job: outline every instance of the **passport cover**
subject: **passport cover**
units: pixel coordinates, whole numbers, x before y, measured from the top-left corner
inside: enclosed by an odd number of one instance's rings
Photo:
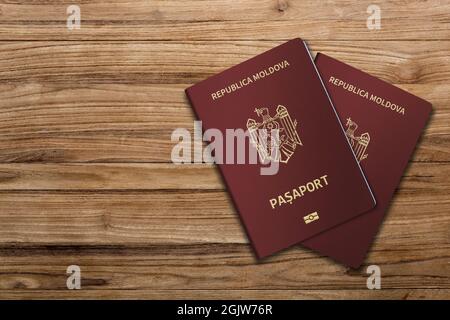
[[[303,243],[307,247],[326,255],[350,267],[357,268],[362,264],[388,208],[390,202],[405,170],[423,129],[427,122],[431,111],[430,103],[407,92],[330,57],[319,53],[316,57],[315,62],[321,76],[339,116],[357,158],[360,163],[377,201],[376,207],[372,210],[349,221],[310,239]]]
[[[294,39],[186,89],[186,93],[197,116],[202,122],[203,130],[216,128],[225,135],[227,129],[239,129],[251,131],[258,128],[280,128],[280,145],[279,172],[275,175],[260,175],[261,164],[219,164],[220,171],[258,257],[262,258],[308,238],[373,208],[375,204],[373,196],[353,153],[307,48],[302,40]],[[258,147],[261,154],[266,150],[256,143],[252,148]],[[247,146],[253,139],[246,139]]]

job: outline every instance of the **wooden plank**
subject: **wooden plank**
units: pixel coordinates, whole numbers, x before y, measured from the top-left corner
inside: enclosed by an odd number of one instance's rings
[[[140,192],[48,192],[2,192],[0,202],[0,244],[23,245],[29,244],[56,245],[90,245],[126,245],[214,243],[248,243],[237,215],[230,202],[228,195],[222,191],[206,191]],[[420,251],[413,246],[421,247],[424,243],[448,243],[449,217],[450,203],[448,199],[448,189],[444,189],[440,192],[435,192],[431,183],[426,187],[407,187],[416,182],[402,184],[403,189],[398,192],[389,211],[389,216],[379,236],[381,242],[388,246],[409,246],[409,250]]]
[[[367,8],[370,3],[345,0],[335,4],[329,1],[249,0],[244,1],[224,0],[203,1],[199,0],[156,0],[152,1],[138,0],[133,2],[116,0],[112,1],[99,0],[79,3],[81,10],[81,29],[69,31],[66,26],[67,15],[66,8],[74,2],[63,0],[33,2],[23,1],[0,1],[0,10],[2,17],[0,24],[0,40],[57,40],[104,39],[115,40],[119,39],[128,40],[144,39],[149,40],[175,40],[196,39],[211,40],[264,39],[283,40],[300,36],[307,39],[347,39],[356,40],[377,39],[449,39],[450,32],[448,25],[450,18],[448,13],[450,4],[439,0],[421,1],[385,2],[381,4],[382,29],[374,31],[368,30],[366,23],[368,17]]]
[[[255,290],[185,290],[181,289],[173,290],[100,290],[93,289],[85,290],[80,290],[38,290],[22,289],[0,290],[0,296],[4,299],[53,299],[56,297],[59,299],[138,299],[161,300],[168,299],[185,300],[183,299],[218,300],[224,299],[237,300],[241,299],[250,300],[279,299],[311,299],[315,300],[328,299],[339,300],[350,299],[365,300],[369,299],[384,300],[394,299],[403,300],[416,300],[420,299],[433,300],[448,300],[450,293],[450,289],[393,289],[371,290],[345,290],[340,289],[326,290],[265,290],[261,289]]]
[[[59,163],[55,164],[25,163],[0,164],[0,190],[116,190],[120,189],[129,190],[167,190],[190,189],[223,190],[224,186],[218,172],[214,166],[205,164],[191,164],[181,165],[158,163],[138,163],[112,164],[106,163],[86,164],[70,163],[72,164]],[[450,189],[450,163],[414,163],[406,173],[405,180],[410,181],[415,188],[416,181],[423,184],[433,183],[437,187],[446,190]]]
[[[171,141],[171,133],[177,128],[186,128],[193,134],[194,114],[185,99],[183,89],[179,86],[169,86],[99,85],[89,89],[81,88],[72,88],[58,89],[53,87],[29,90],[31,86],[26,85],[15,90],[5,90],[0,96],[15,95],[0,102],[2,106],[0,113],[0,162],[6,163],[15,162],[171,162],[171,152],[176,143]],[[424,131],[413,158],[414,161],[448,161],[450,157],[450,135],[447,127],[450,122],[450,106],[447,102],[446,94],[450,89],[450,85],[403,85],[402,87],[432,102],[434,110],[431,119]]]
[[[207,245],[160,246],[138,248],[102,247],[78,248],[74,246],[64,247],[32,247],[18,250],[14,248],[0,248],[0,290],[20,289],[47,290],[66,290],[66,268],[73,263],[81,267],[82,287],[86,290],[96,289],[109,290],[168,290],[172,289],[213,290],[275,290],[279,289],[298,290],[312,289],[331,290],[336,288],[357,290],[366,289],[366,264],[358,270],[349,270],[326,259],[318,257],[300,248],[291,249],[257,264],[248,246],[233,244],[211,244]],[[450,289],[448,246],[446,251],[436,246],[427,246],[416,252],[410,249],[407,255],[400,250],[386,263],[384,252],[374,250],[369,258],[370,263],[382,263],[382,285],[384,289]]]
[[[0,62],[0,80],[4,80],[0,86],[0,162],[168,162],[173,144],[170,140],[170,133],[177,127],[191,128],[194,117],[182,90],[190,85],[186,80],[198,81],[277,44],[255,41],[250,42],[216,43],[214,52],[209,51],[210,45],[202,42],[174,44],[160,43],[98,43],[44,42],[0,44],[0,50],[4,55]],[[450,42],[384,42],[385,47],[373,42],[361,42],[344,47],[338,42],[319,41],[313,44],[313,48],[340,58],[344,61],[380,77],[432,102],[434,107],[434,113],[415,155],[415,161],[445,161],[449,160],[450,144],[448,125],[450,116],[448,98],[450,71]],[[41,58],[49,55],[55,57],[49,60]],[[386,54],[381,60],[379,54]]]
[[[46,245],[114,245],[139,246],[164,244],[227,243],[248,244],[237,215],[226,192],[222,190],[207,190],[208,187],[216,188],[220,183],[214,170],[205,168],[201,174],[196,169],[189,173],[182,173],[191,169],[177,167],[171,174],[167,171],[167,180],[173,182],[176,178],[180,181],[178,186],[173,186],[174,190],[157,190],[162,185],[144,186],[155,190],[69,191],[10,191],[1,191],[0,203],[0,245],[14,245],[23,246],[35,244]],[[447,193],[450,188],[450,164],[440,164],[414,163],[403,179],[395,197],[387,219],[379,236],[380,250],[384,250],[387,258],[391,257],[388,249],[403,250],[419,255],[424,247],[432,247],[438,243],[444,248],[449,245],[448,231],[450,227],[450,200]],[[178,190],[187,187],[182,184],[193,171],[208,183],[196,185],[194,190]],[[158,166],[153,166],[152,172],[159,172]],[[29,176],[38,176],[41,169]],[[103,170],[100,166],[91,172]],[[107,183],[103,182],[103,188],[108,187]],[[66,189],[72,186],[68,183]]]
[[[37,41],[19,42],[0,42],[0,79],[9,83],[31,83],[38,82],[42,84],[49,82],[87,85],[102,83],[169,84],[194,83],[283,43],[280,41],[238,41],[228,42],[218,41],[213,43],[201,41],[191,42],[134,42],[112,41],[108,42],[96,41],[83,42],[57,41]],[[439,84],[446,83],[450,77],[450,41],[347,41],[313,41],[307,42],[314,52],[323,52],[353,65],[394,84]]]
[[[207,189],[224,189],[218,173],[212,165],[202,164],[177,165],[173,164],[133,164],[129,163],[117,164],[26,164],[19,163],[15,164],[0,164],[0,190],[116,190],[120,189],[137,190],[148,190]]]

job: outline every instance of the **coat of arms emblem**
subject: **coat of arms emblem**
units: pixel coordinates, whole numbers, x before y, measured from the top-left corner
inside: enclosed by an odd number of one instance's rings
[[[276,113],[274,116],[270,116],[268,108],[257,108],[254,110],[257,115],[263,119],[259,122],[251,118],[247,120],[247,127],[252,145],[256,148],[261,160],[265,161],[269,160],[277,162],[287,163],[295,151],[298,145],[302,146],[302,143],[297,132],[297,120],[292,120],[286,107],[279,105],[276,109]],[[274,129],[278,130],[277,139],[274,139],[270,133]]]
[[[357,124],[348,117],[346,125],[347,126],[346,135],[350,143],[358,162],[360,162],[368,157],[366,153],[367,148],[370,142],[370,136],[368,132],[364,133],[359,136],[355,136],[355,132],[358,128]]]

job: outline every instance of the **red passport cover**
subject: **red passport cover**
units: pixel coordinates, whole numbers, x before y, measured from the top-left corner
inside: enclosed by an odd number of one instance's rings
[[[427,122],[431,111],[431,104],[426,101],[381,80],[323,54],[317,54],[315,62],[349,139],[377,201],[377,205],[373,210],[310,239],[302,243],[307,247],[326,255],[350,267],[357,268],[362,264],[388,208],[390,202],[405,170],[423,129]]]
[[[279,172],[275,175],[260,175],[260,164],[219,164],[220,171],[258,257],[262,258],[304,240],[373,208],[375,204],[373,196],[353,153],[307,48],[302,40],[294,39],[186,89],[186,93],[198,117],[202,122],[203,130],[217,128],[225,135],[227,129],[268,128],[279,127],[282,157],[279,162]]]

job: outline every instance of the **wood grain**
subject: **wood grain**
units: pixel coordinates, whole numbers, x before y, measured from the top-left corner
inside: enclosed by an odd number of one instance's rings
[[[203,190],[107,191],[2,191],[0,202],[0,226],[3,231],[0,235],[0,242],[4,244],[28,245],[32,244],[47,245],[135,245],[158,244],[223,243],[248,243],[226,191]],[[448,187],[439,189],[446,191],[435,191],[437,187],[429,177],[419,177],[414,175],[405,179],[390,208],[389,215],[379,236],[380,242],[387,248],[403,247],[406,254],[420,255],[424,245],[440,244],[445,251],[450,246],[449,237],[450,219],[448,215],[450,204],[447,193]]]
[[[275,297],[278,299],[301,299],[316,300],[331,299],[335,300],[354,299],[373,299],[380,300],[396,299],[400,300],[437,299],[447,299],[450,293],[450,289],[404,289],[368,290],[293,290],[286,289],[278,290],[266,290],[262,289],[252,290],[194,290],[190,289],[162,290],[103,290],[99,289],[81,290],[53,290],[23,289],[17,288],[13,290],[0,290],[0,295],[6,299],[51,299],[55,297],[62,299],[148,299],[156,300],[171,299],[188,299],[215,300],[230,299],[235,300],[242,299],[246,300],[271,299]]]
[[[313,289],[331,290],[337,287],[341,289],[358,289],[365,287],[367,278],[364,268],[352,271],[325,259],[318,259],[308,253],[293,249],[282,253],[263,262],[256,263],[247,245],[225,244],[204,245],[160,246],[128,249],[124,250],[119,247],[79,248],[75,246],[54,248],[50,251],[45,248],[33,247],[15,252],[13,248],[4,250],[0,248],[0,257],[7,257],[7,262],[1,265],[0,289],[19,289],[48,290],[53,289],[62,290],[66,288],[66,281],[65,269],[72,264],[83,266],[83,283],[86,290],[100,288],[104,290],[115,290],[132,288],[136,290],[165,290],[174,289],[211,290],[215,289],[228,290]],[[428,289],[436,288],[449,289],[450,282],[447,276],[449,269],[447,256],[440,256],[442,253],[429,250],[428,257],[413,258],[408,261],[395,259],[388,264],[384,264],[383,273],[383,287],[387,289]],[[371,255],[371,260],[379,263],[383,261],[383,252],[374,250]],[[13,270],[23,270],[19,276]]]
[[[174,144],[169,138],[173,130],[180,127],[192,129],[195,118],[185,98],[184,89],[190,85],[186,81],[198,81],[274,46],[279,42],[214,42],[214,53],[207,42],[166,43],[82,42],[0,42],[0,51],[4,57],[0,62],[0,97],[3,107],[0,113],[0,162],[169,162],[171,150]],[[450,116],[447,94],[449,89],[446,79],[450,78],[450,41],[404,42],[381,42],[359,41],[357,46],[349,42],[324,41],[311,42],[311,47],[315,50],[328,53],[434,103],[434,113],[417,151],[416,161],[444,161],[449,158],[450,142],[448,131]],[[51,53],[52,59],[41,59]]]
[[[29,89],[27,94],[20,89],[5,89],[5,106],[0,113],[0,162],[6,163],[11,162],[99,162],[103,163],[120,162],[170,162],[172,149],[177,144],[171,140],[171,133],[177,128],[187,128],[192,134],[195,117],[186,102],[181,86],[152,85],[148,86],[122,85],[94,85],[89,88],[62,88],[57,85],[49,85],[41,88]],[[450,137],[447,126],[450,121],[450,107],[444,101],[450,86],[446,85],[402,85],[401,87],[422,96],[433,103],[433,114],[427,126],[415,153],[414,161],[445,161],[449,159],[450,147]]]
[[[59,298],[240,299],[450,299],[450,98],[450,2],[437,0],[378,1],[382,15],[382,30],[370,31],[366,26],[368,3],[350,1],[236,0],[80,0],[82,24],[79,30],[67,30],[66,25],[68,0],[0,1],[0,299]],[[357,270],[350,270],[298,245],[262,261],[256,261],[238,217],[215,167],[206,165],[175,165],[171,163],[171,131],[180,127],[191,129],[195,118],[185,98],[184,88],[295,37],[304,37],[313,52],[326,53],[425,99],[433,103],[433,114],[397,190],[387,217],[363,266]],[[66,267],[72,264],[80,265],[82,272],[82,290],[66,290]],[[366,266],[378,264],[382,271],[382,290],[366,290]]]
[[[156,0],[148,1],[142,0],[130,1],[112,0],[77,1],[81,11],[81,29],[70,31],[66,28],[66,7],[74,2],[66,0],[32,1],[0,1],[0,40],[128,40],[213,40],[286,40],[300,36],[312,39],[364,40],[418,39],[425,40],[449,39],[450,31],[448,27],[450,4],[446,1],[433,0],[427,1],[384,1],[379,4],[382,11],[382,28],[374,33],[367,29],[366,22],[368,17],[367,8],[372,2],[345,0],[336,1],[254,0],[239,1],[231,0],[180,0],[174,1]]]
[[[79,164],[75,163],[69,164],[18,164],[0,164],[0,190],[131,190],[221,190],[226,189],[215,166],[204,164],[185,164],[181,165],[169,164],[138,164],[134,163],[116,164]],[[415,188],[430,187],[445,190],[450,187],[450,163],[436,163],[431,166],[427,163],[414,163],[405,174],[403,180],[408,182],[406,188]]]
[[[43,84],[49,82],[89,85],[103,83],[152,84],[187,84],[199,81],[282,43],[282,41],[233,41],[155,42],[137,41],[133,42],[115,41],[59,41],[55,42],[43,41],[2,41],[0,45],[0,79],[12,83],[30,83],[37,82]],[[309,40],[308,45],[315,52],[323,52],[394,84],[446,84],[450,74],[450,41],[359,41],[355,43],[351,41],[327,41]]]

